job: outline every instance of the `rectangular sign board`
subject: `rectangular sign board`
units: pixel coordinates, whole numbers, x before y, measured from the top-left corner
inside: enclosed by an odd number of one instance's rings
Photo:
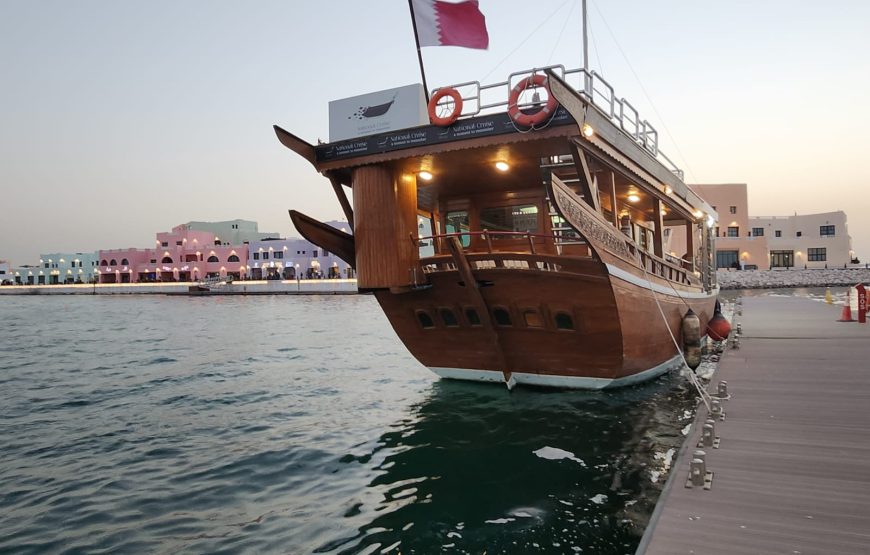
[[[329,102],[329,141],[334,142],[425,125],[429,123],[426,103],[422,84],[413,84],[400,87],[333,101]]]

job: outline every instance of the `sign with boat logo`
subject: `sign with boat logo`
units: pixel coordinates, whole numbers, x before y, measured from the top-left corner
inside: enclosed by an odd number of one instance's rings
[[[329,102],[329,137],[332,142],[420,126],[428,123],[428,116],[423,88],[419,83]]]

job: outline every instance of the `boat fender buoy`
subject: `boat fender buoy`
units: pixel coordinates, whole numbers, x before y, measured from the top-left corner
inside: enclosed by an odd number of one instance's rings
[[[717,302],[713,317],[709,321],[707,327],[707,335],[715,341],[723,341],[727,339],[732,329],[730,322],[723,316],[719,303]]]
[[[461,94],[455,89],[451,87],[444,87],[437,90],[431,98],[428,104],[428,114],[431,122],[435,125],[445,127],[452,125],[458,119],[462,112],[463,106],[463,100]],[[453,101],[453,110],[444,116],[439,116],[438,113],[439,102],[446,97],[450,97]],[[449,103],[440,105],[449,107]]]
[[[701,361],[701,343],[700,320],[693,310],[689,309],[682,320],[681,326],[683,345],[683,352],[686,363],[693,370],[699,366]]]
[[[554,113],[558,106],[558,103],[548,87],[548,78],[543,75],[532,75],[519,81],[515,87],[510,92],[508,103],[508,113],[512,120],[518,124],[523,126],[530,127],[542,123]],[[519,108],[518,103],[519,98],[522,92],[531,87],[543,87],[546,91],[548,96],[546,105],[532,113],[525,113]]]

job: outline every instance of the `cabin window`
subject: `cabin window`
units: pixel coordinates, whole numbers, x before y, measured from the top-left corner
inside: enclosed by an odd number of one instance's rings
[[[738,260],[739,252],[736,250],[717,250],[716,253],[717,268],[739,268],[739,264]]]
[[[509,311],[503,307],[497,307],[493,309],[493,316],[495,323],[499,326],[511,326],[512,323]]]
[[[219,260],[214,254],[207,259],[207,262],[211,263],[215,263],[220,261]]]
[[[470,231],[469,216],[467,211],[464,210],[460,211],[456,211],[448,212],[445,217],[445,227],[446,233],[466,233]],[[463,247],[467,247],[470,245],[471,235],[460,235],[460,241]]]
[[[442,321],[446,327],[458,327],[459,323],[454,313],[451,309],[447,308],[441,308],[439,311]]]
[[[534,205],[517,205],[519,206],[495,207],[481,209],[480,217],[482,230],[501,232],[538,232],[538,207]],[[497,234],[492,236],[495,239],[511,238],[510,235],[503,235]]]
[[[481,324],[480,318],[477,312],[474,308],[465,308],[465,314],[466,318],[471,326],[480,326]]]
[[[540,328],[544,327],[543,319],[538,311],[534,309],[527,309],[523,311],[523,318],[526,326],[534,328]]]
[[[434,321],[429,313],[423,310],[417,310],[416,313],[417,318],[422,328],[426,329],[430,329],[434,328]]]
[[[236,255],[230,255],[227,260],[229,262],[239,262],[240,260],[238,256]]]
[[[565,312],[557,312],[554,317],[556,328],[560,330],[575,330],[573,319],[571,315]]]

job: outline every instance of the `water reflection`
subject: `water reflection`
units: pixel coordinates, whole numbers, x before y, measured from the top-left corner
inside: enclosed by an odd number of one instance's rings
[[[435,382],[427,399],[413,407],[409,417],[395,424],[368,453],[343,457],[341,463],[370,465],[371,479],[360,496],[350,500],[339,524],[342,532],[319,545],[317,552],[364,553],[381,552],[426,553],[440,551],[504,553],[531,550],[562,553],[575,548],[601,553],[633,551],[657,499],[669,461],[683,439],[681,431],[692,417],[693,396],[679,375],[673,374],[646,385],[606,393],[517,389],[512,394],[490,385],[445,381]]]

